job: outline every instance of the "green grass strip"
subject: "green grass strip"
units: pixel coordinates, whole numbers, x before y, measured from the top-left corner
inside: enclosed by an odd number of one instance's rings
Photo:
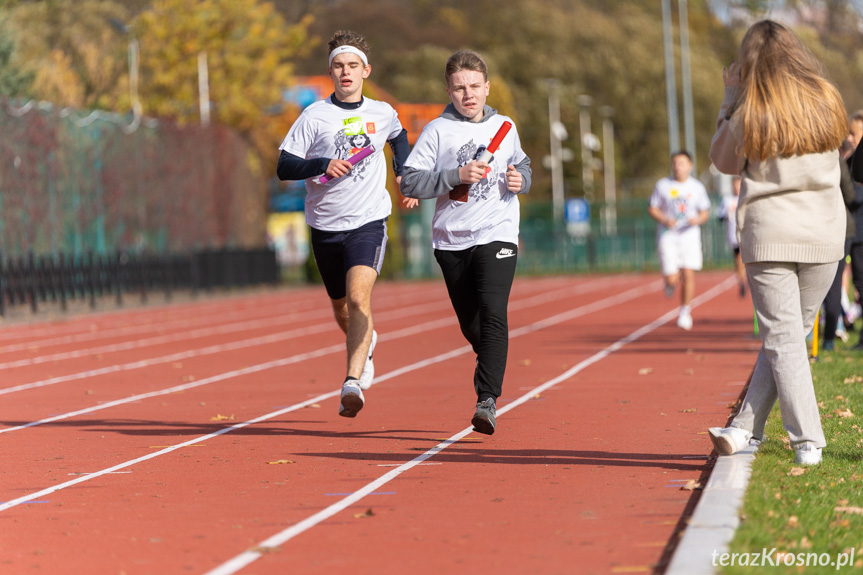
[[[813,363],[813,375],[824,431],[828,442],[821,465],[815,467],[797,466],[787,436],[782,426],[777,403],[766,426],[767,439],[758,450],[741,512],[741,523],[730,545],[729,556],[714,555],[713,562],[726,575],[762,573],[789,574],[863,573],[863,430],[863,351],[851,349],[858,339],[856,332],[846,345],[837,338],[835,351],[820,351],[818,361]]]

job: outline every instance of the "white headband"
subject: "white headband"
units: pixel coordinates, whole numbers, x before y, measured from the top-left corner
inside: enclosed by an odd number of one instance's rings
[[[350,45],[342,45],[335,48],[329,55],[329,59],[328,66],[331,67],[334,57],[341,54],[346,53],[352,53],[358,56],[362,61],[365,66],[368,66],[368,60],[366,55],[362,51],[355,47]]]

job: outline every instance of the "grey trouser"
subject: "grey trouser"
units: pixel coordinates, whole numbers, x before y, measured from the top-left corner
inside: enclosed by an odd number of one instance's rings
[[[792,448],[807,443],[812,443],[817,447],[824,447],[826,443],[822,428],[809,365],[806,335],[812,330],[816,315],[834,278],[838,262],[826,264],[808,264],[769,262],[745,264],[760,333],[763,342],[740,413],[734,419],[731,425],[749,431],[757,438],[762,438],[767,418],[778,397],[783,425],[789,436]]]

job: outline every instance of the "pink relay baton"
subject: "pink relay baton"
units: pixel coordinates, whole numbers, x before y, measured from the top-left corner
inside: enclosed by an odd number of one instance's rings
[[[374,145],[370,145],[367,147],[363,148],[358,152],[347,159],[347,160],[353,167],[359,162],[376,151]],[[317,183],[323,184],[333,179],[325,174],[313,180]]]

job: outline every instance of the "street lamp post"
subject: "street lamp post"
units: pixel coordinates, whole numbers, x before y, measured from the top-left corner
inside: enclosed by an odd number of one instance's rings
[[[603,165],[604,175],[603,175],[605,194],[605,216],[606,234],[611,235],[616,235],[616,191],[613,124],[612,119],[614,112],[613,108],[609,106],[603,106],[600,110],[603,117]]]
[[[683,100],[685,147],[692,156],[694,166],[696,161],[696,147],[694,127],[693,99],[690,68],[690,54],[688,20],[687,0],[678,0],[681,58],[682,90]]]
[[[207,53],[203,50],[198,53],[198,69],[199,91],[199,98],[200,120],[201,125],[206,126],[210,124],[210,101],[209,88]]]
[[[679,150],[679,127],[674,59],[673,36],[673,30],[672,26],[670,0],[661,0],[663,27],[664,52],[666,83],[667,109],[670,154]]]
[[[592,96],[584,95],[577,96],[577,103],[579,107],[579,124],[581,145],[582,167],[582,178],[584,199],[589,202],[593,202],[593,190],[594,186],[593,167],[593,148],[590,141],[595,139],[591,133],[591,122],[589,109],[593,102]]]
[[[560,121],[559,96],[559,80],[551,78],[546,80],[548,89],[550,147],[550,156],[552,183],[553,226],[559,225],[563,219],[564,197],[562,165],[562,156],[561,141],[567,138],[566,129]]]
[[[130,27],[122,22],[114,18],[110,18],[109,21],[112,26],[123,34],[129,35],[128,55],[129,75],[130,104],[133,115],[133,120],[130,126],[123,129],[128,133],[135,131],[139,125],[143,112],[139,96],[139,44],[137,39],[133,35]]]

